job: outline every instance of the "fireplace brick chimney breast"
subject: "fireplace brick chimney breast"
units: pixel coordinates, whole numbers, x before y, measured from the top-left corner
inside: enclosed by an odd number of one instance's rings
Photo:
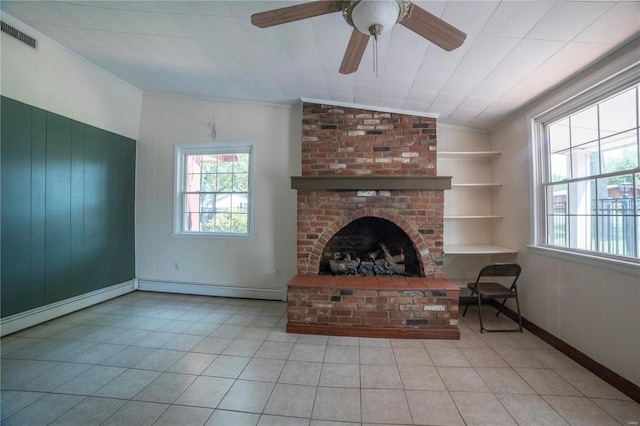
[[[415,116],[309,103],[303,103],[302,177],[381,177],[416,179],[437,177],[436,155],[437,151],[436,118]],[[442,264],[444,189],[407,189],[361,188],[357,189],[298,189],[298,250],[298,274],[318,274],[320,263],[324,248],[332,236],[353,220],[370,216],[392,221],[410,237],[419,253],[426,277],[443,277]]]

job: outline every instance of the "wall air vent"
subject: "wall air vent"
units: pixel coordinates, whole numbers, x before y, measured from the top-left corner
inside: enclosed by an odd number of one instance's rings
[[[37,40],[33,38],[19,30],[4,22],[0,20],[0,31],[1,31],[18,40],[36,49]]]

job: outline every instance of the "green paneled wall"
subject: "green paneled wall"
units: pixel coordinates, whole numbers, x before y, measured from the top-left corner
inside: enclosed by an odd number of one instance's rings
[[[135,141],[1,96],[1,153],[1,261],[0,280],[2,317],[14,314],[133,279],[135,275],[134,238]]]

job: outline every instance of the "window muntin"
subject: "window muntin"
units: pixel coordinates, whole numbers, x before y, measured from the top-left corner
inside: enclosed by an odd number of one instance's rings
[[[601,253],[608,256],[640,259],[640,220],[638,215],[640,209],[639,128],[638,85],[610,97],[542,124],[544,139],[544,156],[547,173],[543,178],[545,222],[544,244],[558,248]]]
[[[176,198],[174,210],[174,234],[245,236],[252,236],[252,195],[253,143],[220,144],[215,142],[204,144],[186,144],[176,145]]]

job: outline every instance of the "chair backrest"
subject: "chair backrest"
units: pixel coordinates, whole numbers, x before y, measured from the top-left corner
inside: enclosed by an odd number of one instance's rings
[[[513,281],[511,285],[512,289],[516,284],[516,282],[521,272],[521,266],[516,263],[495,263],[483,267],[479,273],[476,283],[480,282],[482,277],[513,277]]]

